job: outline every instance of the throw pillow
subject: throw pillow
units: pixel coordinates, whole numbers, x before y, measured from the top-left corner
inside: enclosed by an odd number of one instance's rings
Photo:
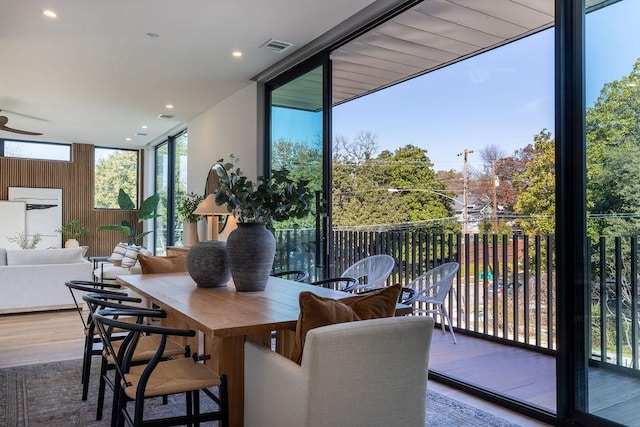
[[[134,266],[137,261],[137,257],[140,251],[140,248],[136,246],[129,246],[124,255],[122,259],[121,266],[125,268],[130,268]]]
[[[317,296],[311,292],[301,292],[299,296],[300,312],[296,327],[295,339],[291,359],[297,363],[301,363],[303,350],[307,332],[315,328],[332,324],[383,317],[390,317],[395,315],[395,307],[401,292],[402,286],[398,284],[393,286],[385,288],[362,295],[358,295],[339,300]]]
[[[122,260],[126,252],[129,247],[126,243],[120,242],[115,246],[113,251],[110,257],[109,256],[109,261],[111,261]]]
[[[147,255],[140,253],[138,256],[138,260],[142,269],[142,274],[155,274],[164,273],[187,272],[187,266],[186,257],[182,256],[175,256],[159,257]]]

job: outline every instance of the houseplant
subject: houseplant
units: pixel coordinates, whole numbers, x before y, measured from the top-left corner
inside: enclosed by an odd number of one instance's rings
[[[204,198],[204,197],[193,192],[191,192],[181,198],[176,207],[176,212],[179,219],[183,221],[183,230],[182,241],[184,246],[191,246],[198,242],[197,227],[197,221],[202,217],[193,213],[193,212]]]
[[[238,291],[259,291],[265,288],[272,268],[275,252],[275,238],[270,230],[274,222],[297,218],[302,218],[310,214],[314,201],[314,195],[307,180],[294,180],[287,169],[273,171],[271,178],[258,177],[255,183],[247,178],[237,165],[238,159],[231,155],[231,162],[218,161],[214,167],[219,179],[219,184],[216,194],[216,204],[225,206],[236,218],[239,227],[227,237],[227,250],[231,274]]]
[[[79,219],[72,219],[54,231],[63,234],[61,235],[66,236],[67,240],[64,246],[67,247],[75,247],[79,245],[77,238],[89,232],[88,231],[87,227],[83,225]]]
[[[99,226],[98,230],[112,230],[119,231],[127,237],[129,244],[135,244],[143,237],[153,231],[147,231],[140,233],[136,233],[135,209],[135,205],[130,196],[121,188],[118,195],[118,203],[121,210],[128,212],[128,218],[123,220],[120,224],[109,224]],[[137,222],[142,222],[146,220],[153,219],[157,217],[156,211],[160,200],[159,194],[155,193],[143,201],[137,211]]]

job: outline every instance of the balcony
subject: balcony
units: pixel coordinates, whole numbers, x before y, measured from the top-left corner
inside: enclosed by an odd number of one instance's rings
[[[430,374],[435,379],[549,422],[556,411],[556,359],[554,242],[553,236],[437,235],[418,230],[357,231],[337,230],[333,234],[334,271],[340,272],[357,260],[373,254],[386,253],[394,256],[398,263],[387,283],[406,283],[434,266],[452,260],[458,261],[461,266],[448,299],[447,308],[453,321],[458,343],[454,344],[448,331],[444,335],[438,330],[434,333],[430,362]],[[637,241],[635,237],[626,240],[619,238],[590,242],[591,319],[589,355],[589,411],[627,425],[640,425],[640,416],[635,409],[640,387],[640,363],[638,357],[638,296]],[[315,272],[314,257],[304,251],[315,240],[315,232],[308,230],[287,230],[276,233],[279,246],[274,269],[304,269]]]

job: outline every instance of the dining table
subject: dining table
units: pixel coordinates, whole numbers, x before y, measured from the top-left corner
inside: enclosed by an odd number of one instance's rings
[[[272,348],[272,334],[276,331],[275,350],[285,356],[289,357],[293,344],[296,324],[299,313],[299,293],[309,291],[320,296],[337,299],[348,297],[354,294],[270,276],[265,290],[254,292],[237,292],[231,279],[224,287],[198,287],[188,273],[167,273],[161,274],[124,275],[117,278],[118,282],[167,312],[166,324],[200,331],[199,338],[188,343],[200,354],[205,356],[206,363],[219,373],[227,375],[229,402],[229,418],[231,426],[242,426],[244,413],[244,341],[258,342]],[[410,314],[413,309],[409,306],[397,304],[396,315]]]

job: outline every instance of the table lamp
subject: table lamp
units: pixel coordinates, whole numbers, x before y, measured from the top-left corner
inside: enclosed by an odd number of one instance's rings
[[[218,216],[227,216],[229,213],[225,206],[216,205],[215,194],[209,194],[197,207],[193,212],[194,214],[207,216],[207,240],[218,240]]]

